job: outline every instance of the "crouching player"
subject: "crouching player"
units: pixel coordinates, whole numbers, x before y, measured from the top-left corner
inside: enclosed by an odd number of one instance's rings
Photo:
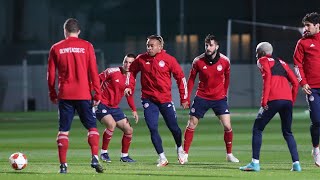
[[[101,82],[102,98],[101,103],[97,106],[95,111],[97,119],[103,124],[105,125],[106,129],[104,130],[103,137],[100,159],[106,162],[111,162],[108,152],[108,146],[113,134],[116,126],[123,131],[122,144],[121,156],[120,161],[125,162],[135,162],[135,160],[131,159],[128,153],[132,138],[133,130],[126,116],[123,112],[118,106],[121,100],[124,95],[124,91],[127,86],[130,82],[128,81],[135,81],[128,71],[131,64],[135,59],[135,55],[131,54],[127,54],[124,58],[122,67],[107,68],[106,70],[99,74]],[[132,110],[133,115],[137,124],[138,120],[138,114],[137,114],[133,96],[126,96],[128,104]]]
[[[273,48],[271,44],[267,42],[262,42],[257,45],[256,50],[257,64],[261,72],[263,79],[263,89],[261,103],[261,108],[254,123],[252,131],[252,162],[247,165],[239,168],[240,170],[247,171],[260,171],[260,166],[259,162],[261,145],[262,145],[262,133],[264,129],[277,112],[279,113],[281,121],[281,127],[283,136],[287,143],[291,156],[293,162],[291,171],[301,171],[296,142],[291,130],[292,120],[292,114],[293,104],[296,98],[298,90],[298,82],[293,72],[287,64],[277,58],[272,57]]]

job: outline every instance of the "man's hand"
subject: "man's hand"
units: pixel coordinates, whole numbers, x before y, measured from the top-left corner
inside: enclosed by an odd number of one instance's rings
[[[137,111],[132,111],[132,114],[135,120],[136,125],[137,124],[139,120],[139,117]]]
[[[56,98],[51,100],[53,104],[57,104],[58,103],[58,99]]]
[[[124,91],[125,96],[129,96],[132,95],[132,91],[131,88],[126,88]]]
[[[302,90],[305,94],[309,94],[309,96],[312,92],[311,93],[311,88],[308,84],[304,84],[306,85],[303,85]]]
[[[93,102],[93,106],[98,106],[100,102],[100,100],[96,101],[95,99]]]
[[[181,105],[184,109],[190,108],[189,107],[189,102],[187,100],[186,102],[182,102]]]

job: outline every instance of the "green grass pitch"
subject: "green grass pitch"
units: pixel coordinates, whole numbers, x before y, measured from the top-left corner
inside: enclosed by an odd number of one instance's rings
[[[233,148],[234,155],[239,158],[240,163],[228,163],[225,159],[225,148],[223,138],[223,129],[211,110],[206,114],[205,118],[201,120],[195,132],[194,140],[189,153],[189,164],[179,165],[177,161],[175,145],[171,134],[165,125],[161,116],[159,122],[159,129],[163,142],[164,149],[169,162],[167,167],[160,168],[156,167],[156,161],[158,157],[152,145],[147,127],[144,121],[142,111],[139,111],[140,121],[136,125],[131,117],[131,123],[134,129],[134,134],[129,155],[135,159],[137,163],[119,163],[122,133],[117,128],[109,147],[109,151],[112,163],[103,163],[106,172],[98,175],[90,166],[90,151],[87,142],[86,131],[82,126],[78,118],[73,121],[72,127],[69,137],[68,166],[68,174],[58,174],[59,166],[56,143],[56,138],[58,123],[56,112],[0,113],[0,179],[109,179],[258,179],[309,179],[307,180],[319,178],[319,169],[314,165],[311,154],[311,142],[309,132],[310,119],[304,109],[295,109],[293,126],[293,130],[297,143],[302,168],[302,172],[290,172],[292,161],[287,146],[282,136],[279,118],[278,115],[269,123],[264,132],[260,163],[261,167],[261,172],[240,172],[239,167],[245,165],[251,161],[251,129],[258,109],[231,109],[232,122],[234,135]],[[7,159],[11,154],[18,151],[25,153],[29,161],[28,165],[24,170],[18,171],[12,170]],[[188,110],[177,110],[180,128],[184,131],[188,117]],[[98,122],[101,135],[104,127]],[[130,118],[131,112],[125,111]]]

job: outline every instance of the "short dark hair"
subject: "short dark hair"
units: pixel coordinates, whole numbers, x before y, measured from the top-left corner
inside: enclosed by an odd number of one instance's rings
[[[134,58],[135,59],[136,58],[135,54],[129,53],[125,55],[127,56],[125,57]]]
[[[149,35],[151,36],[147,37],[148,40],[153,39],[158,40],[162,46],[164,45],[164,41],[162,37],[159,35]]]
[[[212,39],[213,40],[214,40],[217,45],[219,44],[218,40],[214,35],[210,34],[208,34],[205,39],[205,43],[210,43]]]
[[[71,33],[75,33],[79,32],[81,28],[80,29],[80,25],[77,19],[71,18],[70,18],[66,20],[64,24],[64,28],[67,32]]]
[[[302,23],[309,22],[315,25],[316,24],[320,23],[320,16],[317,12],[314,12],[306,14],[302,20]]]

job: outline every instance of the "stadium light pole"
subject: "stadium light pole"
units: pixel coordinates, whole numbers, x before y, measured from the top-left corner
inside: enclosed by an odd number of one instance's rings
[[[156,23],[157,31],[157,35],[161,35],[161,25],[160,21],[161,23],[160,14],[160,0],[156,0]]]

